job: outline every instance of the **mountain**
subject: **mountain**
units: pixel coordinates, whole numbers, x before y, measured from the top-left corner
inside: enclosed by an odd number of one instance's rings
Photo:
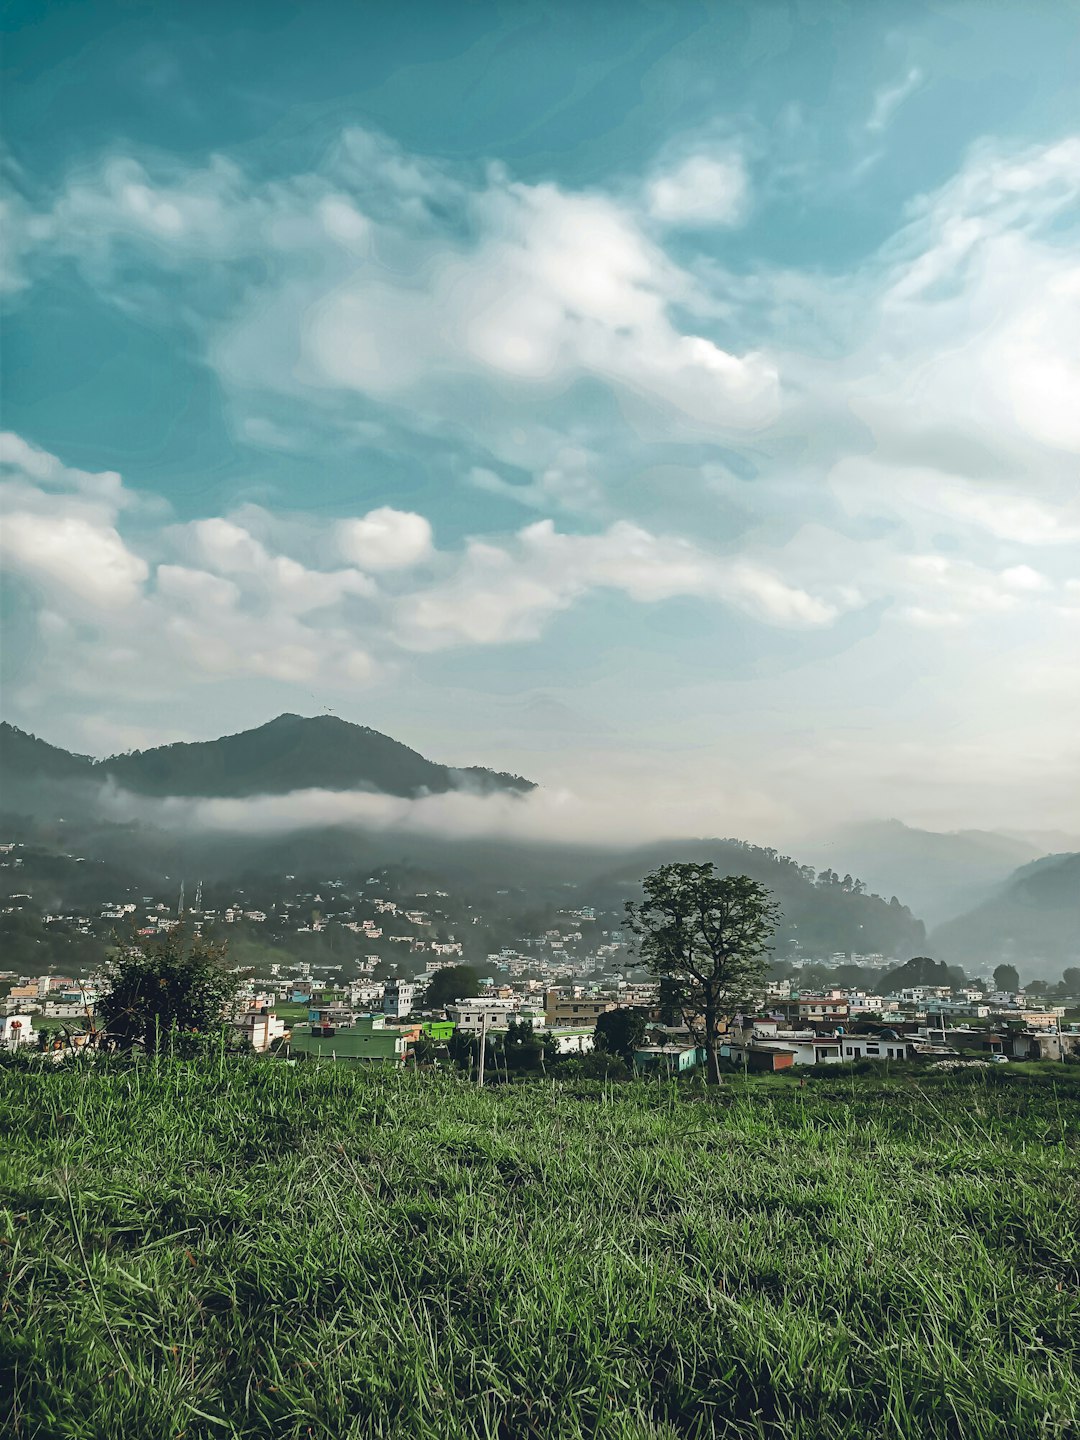
[[[311,960],[316,949],[325,959],[353,965],[361,946],[398,963],[401,948],[385,937],[377,943],[343,929],[361,890],[370,892],[372,876],[395,897],[437,894],[439,907],[453,909],[451,929],[477,961],[528,936],[543,936],[564,912],[592,909],[602,928],[621,928],[624,901],[639,897],[643,875],[671,860],[712,861],[721,874],[747,874],[766,884],[781,907],[781,919],[773,943],[775,958],[826,957],[838,952],[878,953],[898,959],[923,952],[925,928],[905,907],[846,886],[830,873],[819,875],[778,852],[732,840],[663,841],[619,853],[593,846],[522,843],[503,837],[450,840],[433,835],[342,827],[273,835],[234,835],[212,830],[165,830],[140,821],[127,824],[51,822],[4,815],[0,828],[13,849],[0,856],[0,903],[0,944],[11,961],[33,971],[33,954],[63,963],[52,950],[62,943],[82,944],[78,917],[84,917],[99,948],[116,932],[116,920],[94,920],[103,909],[134,901],[140,910],[162,901],[173,913],[182,883],[220,915],[231,904],[277,916],[277,923],[254,927],[246,937],[251,946]],[[301,933],[295,926],[325,899],[332,923],[321,934]],[[46,913],[69,918],[61,929],[41,919]]]
[[[478,767],[457,769],[434,762],[380,732],[330,716],[304,717],[286,713],[257,728],[206,742],[178,743],[94,761],[59,749],[6,723],[0,726],[0,782],[7,805],[17,807],[33,800],[35,788],[43,787],[55,797],[59,788],[109,782],[136,795],[220,798],[284,794],[301,789],[366,790],[405,798],[460,789],[524,793],[536,787],[528,780]]]
[[[835,953],[881,954],[887,958],[916,955],[925,943],[925,925],[901,902],[868,892],[860,881],[843,882],[831,870],[820,874],[777,850],[730,839],[702,839],[658,843],[634,849],[621,857],[616,866],[582,881],[594,904],[615,907],[634,893],[642,876],[669,860],[712,862],[721,875],[745,874],[767,886],[781,907],[781,921],[773,941],[774,958],[828,957]]]
[[[94,762],[90,756],[72,754],[5,722],[0,724],[0,785],[5,786],[31,780],[64,784],[78,783],[93,778]]]
[[[825,842],[808,840],[801,849],[817,864],[861,876],[870,889],[886,896],[899,895],[932,926],[976,907],[1008,879],[1016,868],[1044,855],[1046,850],[1031,839],[985,831],[935,832],[913,828],[895,820],[844,825],[826,836]]]
[[[1064,967],[1080,964],[1080,853],[1047,856],[1016,871],[997,893],[968,912],[935,928],[929,946],[935,956],[954,964],[991,968],[1000,961],[1015,964],[1025,982],[1035,979],[1056,980]]]

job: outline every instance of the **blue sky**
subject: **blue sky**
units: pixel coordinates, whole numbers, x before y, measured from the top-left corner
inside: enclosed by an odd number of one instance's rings
[[[96,753],[238,729],[286,709],[369,722],[440,758],[514,768],[539,779],[587,824],[622,823],[778,838],[845,815],[890,815],[939,827],[1068,825],[1075,814],[1080,596],[1080,255],[1080,13],[1076,5],[609,4],[219,4],[13,4],[5,43],[4,644],[4,715],[56,742]]]

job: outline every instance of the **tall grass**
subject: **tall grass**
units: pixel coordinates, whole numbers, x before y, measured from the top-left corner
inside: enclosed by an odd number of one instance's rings
[[[988,1073],[881,1084],[866,1079],[730,1085],[714,1098],[663,1085],[521,1085],[483,1093],[443,1074],[400,1075],[327,1066],[164,1061],[135,1068],[79,1065],[0,1071],[0,1196],[7,1207],[0,1256],[0,1417],[17,1437],[327,1437],[487,1440],[736,1436],[815,1440],[954,1436],[969,1440],[1075,1437],[1080,1392],[1080,1092],[1069,1073],[1017,1077]]]

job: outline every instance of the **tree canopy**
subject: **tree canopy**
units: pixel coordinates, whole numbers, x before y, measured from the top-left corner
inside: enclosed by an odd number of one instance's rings
[[[436,972],[427,986],[425,1002],[429,1009],[441,1009],[461,999],[477,996],[480,986],[480,977],[474,967],[463,964],[444,967]]]
[[[779,922],[779,907],[763,884],[744,875],[718,876],[712,863],[665,863],[643,879],[643,901],[626,903],[627,923],[636,937],[638,954],[651,972],[667,983],[668,993],[676,996],[685,1023],[707,1051],[710,1081],[719,1082],[719,1035],[722,1021],[758,1003],[766,970],[769,941]]]
[[[594,1042],[597,1049],[621,1058],[629,1065],[633,1064],[635,1051],[644,1043],[646,1028],[646,1018],[642,1011],[629,1007],[618,1007],[601,1014],[597,1019],[594,1034]]]
[[[1013,993],[1020,990],[1020,979],[1018,970],[1013,964],[1001,963],[994,968],[993,975],[995,985],[999,991]]]
[[[215,944],[178,926],[164,935],[122,945],[109,968],[109,988],[97,1001],[96,1012],[107,1036],[125,1048],[141,1045],[151,1052],[184,1036],[220,1033],[229,1006],[235,998],[242,976],[225,965],[226,945]]]

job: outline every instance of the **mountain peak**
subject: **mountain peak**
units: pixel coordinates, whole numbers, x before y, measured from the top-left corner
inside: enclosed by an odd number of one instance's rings
[[[338,791],[363,790],[408,798],[460,789],[522,793],[535,788],[531,781],[478,767],[457,769],[432,761],[385,734],[329,714],[308,717],[286,712],[262,725],[213,740],[175,743],[113,756],[98,762],[75,756],[8,726],[0,732],[0,775],[15,788],[25,790],[38,780],[105,779],[134,794],[207,798],[248,797],[315,789]]]

